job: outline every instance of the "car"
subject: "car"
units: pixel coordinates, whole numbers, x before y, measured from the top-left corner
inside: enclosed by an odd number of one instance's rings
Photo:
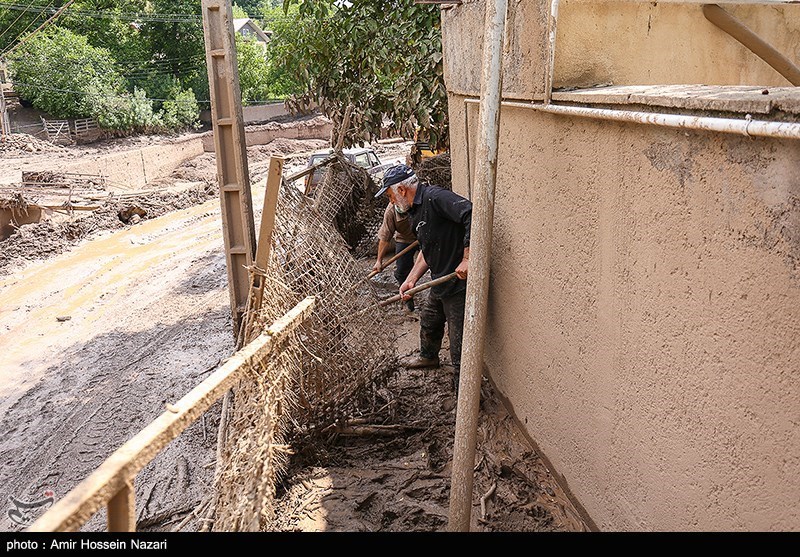
[[[382,164],[373,149],[368,147],[347,149],[342,152],[348,160],[355,165],[365,169],[369,174],[373,176],[391,166]],[[326,167],[319,167],[306,177],[304,184],[304,194],[311,195],[323,178],[325,173]],[[307,169],[333,155],[333,149],[328,149],[311,154],[308,160]]]

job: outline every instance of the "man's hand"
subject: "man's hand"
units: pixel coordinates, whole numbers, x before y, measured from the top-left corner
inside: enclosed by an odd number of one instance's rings
[[[413,296],[409,296],[404,293],[413,288],[416,284],[416,280],[408,279],[400,286],[399,292],[403,301],[411,300]]]
[[[462,280],[466,280],[468,273],[468,261],[470,261],[466,258],[464,258],[455,270],[457,277]]]
[[[376,261],[375,265],[373,267],[373,271],[380,272],[382,266],[382,262],[381,258],[378,258]]]

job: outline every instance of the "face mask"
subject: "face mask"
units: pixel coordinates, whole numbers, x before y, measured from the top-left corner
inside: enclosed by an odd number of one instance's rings
[[[394,208],[395,212],[399,215],[402,216],[407,214],[407,211],[402,210],[397,206],[395,204]]]

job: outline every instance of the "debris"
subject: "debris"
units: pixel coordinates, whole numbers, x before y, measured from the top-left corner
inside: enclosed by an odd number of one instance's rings
[[[118,211],[119,220],[127,224],[135,224],[147,216],[147,211],[137,205],[127,205]],[[132,221],[135,217],[136,221]]]
[[[5,136],[3,141],[0,141],[0,153],[6,156],[11,156],[15,154],[46,153],[65,152],[65,147],[55,145],[47,141],[38,138],[32,135],[21,133],[13,133]]]
[[[452,183],[451,160],[450,153],[444,153],[436,156],[424,159],[413,168],[420,180],[448,190],[452,190]]]
[[[486,519],[486,506],[487,502],[494,494],[497,488],[497,482],[494,482],[488,491],[482,496],[480,500],[481,514],[481,519]]]
[[[71,320],[71,316],[60,316],[55,319],[59,322],[65,322]]]

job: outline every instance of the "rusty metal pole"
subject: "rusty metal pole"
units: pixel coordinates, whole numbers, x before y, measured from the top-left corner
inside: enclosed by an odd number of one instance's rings
[[[702,7],[702,11],[706,19],[728,34],[763,60],[790,82],[793,86],[800,86],[800,67],[755,33],[735,17],[716,4],[707,4]]]
[[[469,531],[471,514],[474,473],[474,465],[485,337],[496,176],[497,166],[500,110],[502,95],[502,61],[508,0],[486,0],[486,8],[481,87],[479,140],[477,145],[470,253],[471,258],[467,285],[462,354],[453,459],[448,530],[453,531]]]

